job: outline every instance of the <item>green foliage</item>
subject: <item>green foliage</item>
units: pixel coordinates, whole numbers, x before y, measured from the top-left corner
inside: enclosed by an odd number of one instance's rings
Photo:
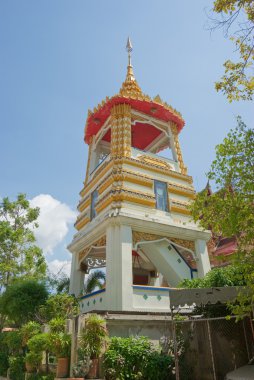
[[[76,364],[72,367],[73,375],[76,377],[85,377],[87,374],[89,370],[90,364],[91,363],[90,356],[89,352],[83,348],[78,348],[78,360]]]
[[[53,380],[55,379],[55,375],[53,374],[46,374],[48,375],[43,374],[33,373],[34,374],[29,374],[29,380]]]
[[[34,321],[29,321],[21,327],[20,331],[22,338],[22,344],[24,347],[27,343],[29,339],[38,334],[41,332],[41,325],[38,323]]]
[[[0,290],[4,289],[16,279],[22,277],[40,279],[45,277],[46,267],[45,259],[43,255],[42,250],[35,245],[35,237],[32,228],[37,227],[36,220],[39,214],[39,208],[29,208],[29,202],[24,194],[19,194],[16,201],[12,202],[7,197],[3,199],[0,205]]]
[[[65,319],[76,316],[78,314],[79,308],[77,299],[73,296],[63,293],[62,294],[50,295],[48,299],[45,304],[40,308],[39,317],[41,322],[46,323],[52,319],[57,317],[58,318]]]
[[[50,333],[49,336],[49,348],[51,352],[55,354],[58,358],[63,357],[69,357],[70,356],[71,342],[71,335],[64,332],[59,332],[61,333]]]
[[[70,279],[70,277],[66,275],[66,274],[62,272],[62,269],[60,269],[60,270],[57,274],[51,273],[48,269],[47,278],[47,282],[48,286],[50,289],[51,293],[58,293],[56,294],[63,293],[69,293]]]
[[[23,380],[25,379],[25,375],[24,358],[21,356],[10,356],[9,359],[10,377],[12,379],[19,380]]]
[[[25,362],[29,364],[33,369],[38,369],[41,363],[42,359],[42,353],[36,353],[32,351],[31,352],[27,352],[25,358]]]
[[[215,268],[210,271],[206,274],[204,278],[196,278],[191,280],[185,279],[180,282],[178,286],[180,288],[209,288],[213,287],[236,286],[244,286],[246,283],[243,277],[243,274],[239,272],[239,267],[234,265],[230,265],[225,267],[219,268]]]
[[[32,280],[25,280],[13,283],[6,289],[1,298],[1,313],[5,315],[18,326],[20,326],[24,323],[28,322],[30,319],[34,319],[40,305],[42,305],[45,303],[48,296],[48,293],[44,284],[31,279]]]
[[[2,376],[6,377],[8,366],[9,368],[8,356],[9,356],[7,343],[6,342],[6,332],[1,332],[0,335],[0,372],[0,376]]]
[[[106,279],[106,273],[100,270],[96,270],[96,271],[91,272],[85,282],[84,287],[83,294],[88,294],[94,291],[98,288],[98,289],[102,289],[104,287]]]
[[[251,304],[253,303],[254,289],[254,248],[253,244],[254,238],[254,144],[254,130],[248,128],[238,116],[237,121],[238,125],[233,131],[232,129],[222,143],[216,147],[216,157],[212,164],[211,169],[208,174],[208,178],[214,181],[218,191],[208,196],[207,191],[200,192],[191,206],[191,210],[194,220],[200,224],[205,230],[211,228],[215,237],[235,237],[237,242],[237,249],[234,262],[237,286],[242,283],[248,286],[249,291],[239,295],[237,307],[232,309],[237,315],[251,312]]]
[[[49,334],[47,333],[40,333],[36,335],[35,335],[29,339],[27,345],[30,351],[36,353],[42,353],[43,351],[47,351],[47,350],[49,346]]]
[[[20,353],[22,349],[22,337],[20,331],[9,331],[3,334],[5,334],[5,341],[8,348],[9,354],[10,355],[16,355]]]
[[[216,91],[222,91],[227,97],[230,102],[233,100],[251,100],[254,92],[254,78],[253,74],[254,52],[254,0],[216,0],[214,3],[214,12],[222,16],[222,20],[220,21],[216,20],[216,26],[224,29],[225,35],[227,37],[235,24],[237,25],[236,29],[233,29],[233,34],[231,34],[230,39],[235,44],[235,49],[239,54],[239,62],[233,62],[229,59],[224,63],[225,73],[220,81],[215,84]],[[237,23],[236,20],[240,14],[241,16],[241,23]]]
[[[173,358],[167,355],[162,355],[159,351],[155,349],[146,337],[137,337],[123,338],[113,337],[107,350],[104,355],[104,366],[106,378],[108,380],[113,380],[117,379],[122,380],[126,379],[135,380],[169,380],[174,378],[172,373],[173,365]]]
[[[90,354],[92,358],[97,358],[99,357],[104,346],[106,342],[108,335],[105,324],[105,320],[96,314],[90,314],[86,321],[85,327],[82,332],[79,341],[80,347],[87,350]]]
[[[65,319],[57,317],[58,318],[54,318],[49,322],[50,330],[53,333],[57,333],[64,332],[65,330],[66,323]]]

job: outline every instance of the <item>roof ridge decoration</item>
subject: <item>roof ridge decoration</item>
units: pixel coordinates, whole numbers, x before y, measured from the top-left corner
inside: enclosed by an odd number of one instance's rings
[[[131,53],[133,49],[130,39],[128,37],[126,48],[128,55],[128,64],[126,77],[118,93],[111,97],[107,97],[92,110],[88,110],[87,119],[85,129],[85,141],[90,144],[91,133],[94,134],[98,132],[96,132],[106,120],[110,113],[110,109],[114,104],[125,103],[132,104],[133,108],[139,109],[141,103],[145,105],[146,110],[151,116],[158,117],[158,111],[163,115],[162,120],[168,121],[169,118],[176,123],[178,132],[180,132],[185,123],[180,112],[179,112],[167,103],[163,101],[159,95],[157,95],[153,98],[143,93],[135,78],[133,68],[131,61]],[[90,132],[92,128],[94,132]]]

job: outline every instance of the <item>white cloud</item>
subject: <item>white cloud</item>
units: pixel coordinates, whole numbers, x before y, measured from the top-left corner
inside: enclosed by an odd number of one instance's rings
[[[50,271],[51,272],[55,274],[64,273],[70,276],[71,268],[71,261],[65,260],[63,261],[56,259],[52,261],[47,263],[48,264],[48,268]]]
[[[31,207],[40,207],[40,214],[38,220],[39,227],[34,231],[36,239],[38,244],[43,250],[45,254],[52,254],[54,249],[57,245],[63,241],[68,232],[69,228],[69,224],[71,224],[75,221],[76,213],[67,205],[59,201],[48,194],[40,194],[32,199],[30,202]],[[52,263],[55,261],[60,261],[55,259]]]

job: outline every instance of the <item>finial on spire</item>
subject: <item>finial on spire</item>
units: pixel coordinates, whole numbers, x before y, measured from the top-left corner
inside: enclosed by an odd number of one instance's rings
[[[132,44],[130,38],[131,37],[128,37],[126,47],[126,49],[128,53],[128,62],[127,73],[126,80],[129,81],[134,81],[135,79],[133,71],[133,68],[131,62],[131,55],[132,49],[133,51]]]
[[[128,53],[128,65],[131,66],[131,55],[132,49],[133,51],[132,44],[130,38],[131,37],[128,37],[126,47],[126,49]]]

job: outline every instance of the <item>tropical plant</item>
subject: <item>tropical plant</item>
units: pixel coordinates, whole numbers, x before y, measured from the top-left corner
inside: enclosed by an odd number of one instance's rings
[[[187,279],[182,280],[178,285],[179,288],[209,288],[214,287],[237,286],[242,286],[246,285],[243,275],[239,270],[238,266],[232,264],[225,267],[215,268],[210,271],[202,278],[196,278],[191,280]]]
[[[27,345],[30,351],[37,354],[44,352],[42,351],[47,351],[49,346],[49,333],[40,333],[36,335],[35,335],[29,339]]]
[[[87,278],[85,283],[84,285],[83,294],[88,294],[97,289],[95,288],[102,289],[105,285],[106,276],[105,272],[104,272],[100,270],[96,270],[96,271],[91,272]]]
[[[16,201],[11,202],[8,197],[5,197],[0,204],[0,290],[2,291],[12,283],[16,279],[21,277],[26,278],[41,279],[45,277],[46,267],[46,263],[41,249],[35,245],[35,238],[33,230],[34,227],[38,227],[36,221],[39,215],[39,208],[30,208],[29,202],[26,198],[25,194],[19,194]]]
[[[44,284],[40,283],[36,280],[31,279],[29,280],[24,280],[12,283],[8,287],[2,295],[0,304],[1,314],[7,316],[9,320],[14,322],[16,326],[20,326],[25,323],[32,319],[34,319],[39,307],[45,303],[48,297],[48,293],[46,288]]]
[[[108,333],[105,324],[105,320],[96,314],[90,314],[86,320],[85,327],[82,331],[79,340],[79,346],[83,349],[90,353],[91,359],[95,359],[99,357],[104,347],[105,347],[108,336]]]
[[[29,321],[21,327],[20,332],[20,333],[22,337],[22,345],[25,346],[26,346],[29,339],[38,334],[41,332],[41,325],[38,323],[34,321]]]
[[[122,380],[126,379],[135,380],[169,380],[174,379],[173,370],[174,363],[172,356],[161,354],[160,348],[156,349],[146,337],[134,337],[124,338],[114,337],[110,339],[110,344],[104,355],[104,359],[103,363],[106,377],[107,380],[113,380],[117,379]]]
[[[235,256],[234,264],[247,286],[249,290],[239,294],[238,302],[232,310],[238,315],[243,315],[252,312],[254,291],[254,284],[253,280],[254,276],[254,247],[253,243],[254,239],[254,185],[254,130],[247,127],[239,117],[237,119],[237,127],[229,132],[223,142],[216,147],[216,157],[208,174],[208,178],[214,181],[217,187],[217,191],[209,196],[206,190],[198,194],[195,200],[191,205],[191,210],[194,221],[198,222],[205,230],[212,226],[214,236],[235,237],[237,244],[237,250]]]
[[[27,352],[25,358],[25,363],[29,364],[32,370],[31,372],[35,370],[38,371],[40,365],[43,357],[42,352],[39,353],[31,351],[32,352]]]
[[[254,54],[254,0],[215,0],[214,3],[213,11],[221,17],[220,20],[212,18],[213,22],[213,26],[212,29],[221,28],[223,29],[225,37],[230,39],[235,46],[235,49],[239,56],[238,62],[233,62],[229,59],[224,63],[225,73],[219,82],[215,84],[216,90],[225,94],[230,102],[233,100],[251,100],[254,92],[254,78],[253,74]]]
[[[65,293],[50,295],[45,304],[41,306],[37,317],[41,323],[46,323],[55,317],[63,319],[67,319],[69,317],[73,317],[77,315],[79,311],[79,307],[77,299],[73,296]]]
[[[25,380],[25,368],[24,364],[25,364],[23,355],[22,357],[21,355],[18,356],[10,356],[9,359],[9,375],[11,379],[20,380]]]
[[[71,335],[64,332],[59,332],[61,333],[49,333],[49,347],[51,352],[55,354],[57,358],[65,358],[70,356],[71,342]]]
[[[89,351],[88,353],[87,350],[80,348],[78,348],[78,358],[77,362],[72,368],[73,375],[76,377],[84,377],[87,375],[91,363]]]
[[[57,317],[50,320],[49,325],[51,334],[52,333],[58,333],[63,332],[65,331],[66,321],[65,319]]]

